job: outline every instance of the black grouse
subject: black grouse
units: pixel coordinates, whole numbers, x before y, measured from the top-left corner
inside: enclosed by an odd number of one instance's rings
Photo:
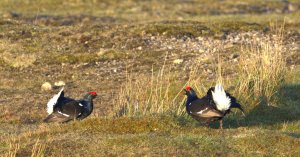
[[[49,115],[44,119],[44,122],[66,122],[77,119],[81,120],[85,118],[91,114],[93,110],[93,100],[97,95],[97,93],[93,91],[94,92],[90,92],[83,97],[83,99],[79,100],[75,100],[71,98],[65,97],[64,96],[64,88],[62,88],[58,94],[57,94],[52,98],[51,98],[47,104],[47,111]]]
[[[187,95],[186,108],[187,113],[193,117],[196,120],[200,122],[205,123],[208,127],[211,121],[219,121],[220,123],[220,127],[222,130],[223,126],[223,119],[225,115],[229,113],[231,108],[237,108],[241,110],[244,113],[243,109],[240,104],[237,103],[236,98],[232,97],[229,93],[225,92],[223,88],[219,83],[215,87],[211,87],[208,91],[206,96],[199,98],[198,97],[195,91],[189,86],[187,86],[185,90],[185,94]]]

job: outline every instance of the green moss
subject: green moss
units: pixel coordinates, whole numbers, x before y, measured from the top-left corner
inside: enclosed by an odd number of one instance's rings
[[[168,37],[175,37],[180,39],[181,38],[186,37],[193,38],[201,36],[218,36],[222,34],[230,32],[243,31],[269,31],[268,27],[261,25],[257,23],[251,23],[240,21],[233,21],[235,20],[228,21],[224,19],[221,21],[217,22],[213,22],[203,23],[192,21],[180,21],[182,22],[174,21],[164,21],[159,23],[149,24],[140,28],[139,27],[139,31],[147,34],[158,35],[164,35]]]
[[[57,63],[72,63],[72,64],[76,63],[80,63],[95,62],[99,60],[99,57],[95,54],[62,54],[64,55],[59,55],[52,57],[54,58],[54,62]]]
[[[239,21],[224,21],[216,23],[211,23],[209,28],[215,33],[220,33],[239,31],[257,31],[268,30],[267,28],[259,24],[255,23],[251,23]]]
[[[159,119],[151,117],[131,118],[127,117],[123,117],[121,118],[113,119],[109,119],[96,121],[99,125],[95,125],[95,121],[94,121],[90,122],[92,124],[86,124],[91,125],[92,129],[97,131],[98,132],[116,133],[119,134],[131,134],[144,133],[161,130],[164,130],[168,128],[164,122]],[[119,126],[117,127],[110,127],[112,126]],[[162,128],[165,126],[166,128]]]
[[[99,54],[100,61],[101,60],[115,60],[127,58],[130,56],[125,53],[126,52],[116,51],[111,49],[111,50],[106,51],[101,54]]]
[[[181,38],[185,36],[187,37],[194,38],[200,36],[210,35],[211,33],[209,29],[204,24],[195,22],[173,22],[167,21],[165,22],[153,24],[148,25],[143,28],[143,31],[148,34],[159,35],[165,35],[169,37],[172,37]]]

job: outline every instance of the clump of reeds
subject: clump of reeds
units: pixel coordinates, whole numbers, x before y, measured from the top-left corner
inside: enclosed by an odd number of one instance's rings
[[[269,105],[276,100],[276,94],[284,83],[286,72],[286,59],[285,55],[287,50],[284,46],[284,37],[283,35],[284,31],[284,27],[278,27],[274,29],[275,34],[268,36],[262,40],[252,40],[249,45],[242,45],[241,50],[241,54],[238,68],[239,70],[238,74],[239,78],[238,87],[235,92],[247,102],[253,105],[252,108],[262,101],[264,101]]]
[[[181,113],[181,107],[178,107],[178,102],[174,100],[179,96],[181,90],[177,84],[178,73],[173,72],[168,68],[165,67],[166,58],[165,61],[161,68],[156,72],[153,67],[151,74],[134,74],[127,72],[126,81],[121,88],[115,101],[117,113],[118,112],[117,116],[127,115],[125,116],[145,115],[168,112]]]

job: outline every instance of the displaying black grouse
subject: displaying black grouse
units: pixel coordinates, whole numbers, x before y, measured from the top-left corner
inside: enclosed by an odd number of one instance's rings
[[[44,120],[44,122],[67,122],[71,120],[75,120],[76,119],[81,120],[85,118],[91,114],[93,110],[93,99],[97,96],[97,92],[90,92],[83,97],[83,99],[79,100],[75,100],[71,98],[65,97],[64,96],[64,88],[62,88],[58,94],[57,94],[52,98],[51,98],[47,104],[47,111],[49,115]]]
[[[185,90],[187,97],[186,106],[186,110],[188,114],[198,121],[206,124],[209,126],[210,122],[215,121],[219,121],[220,123],[220,128],[223,128],[223,119],[225,115],[229,113],[231,108],[237,108],[241,110],[244,114],[244,112],[240,104],[237,103],[236,98],[232,97],[229,93],[225,92],[223,88],[220,84],[217,84],[216,86],[209,89],[206,96],[199,98],[198,97],[195,91],[189,86],[187,86]]]

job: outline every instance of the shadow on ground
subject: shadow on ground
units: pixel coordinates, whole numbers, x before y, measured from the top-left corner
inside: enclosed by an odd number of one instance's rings
[[[245,118],[241,117],[239,116],[241,115],[232,115],[225,119],[225,127],[228,128],[234,128],[243,126],[247,127],[248,126],[270,126],[274,125],[288,122],[299,121],[300,119],[300,105],[299,107],[300,99],[300,84],[295,84],[291,85],[288,85],[283,87],[280,91],[280,105],[276,106],[269,106],[265,103],[262,103],[257,106],[248,113]]]

